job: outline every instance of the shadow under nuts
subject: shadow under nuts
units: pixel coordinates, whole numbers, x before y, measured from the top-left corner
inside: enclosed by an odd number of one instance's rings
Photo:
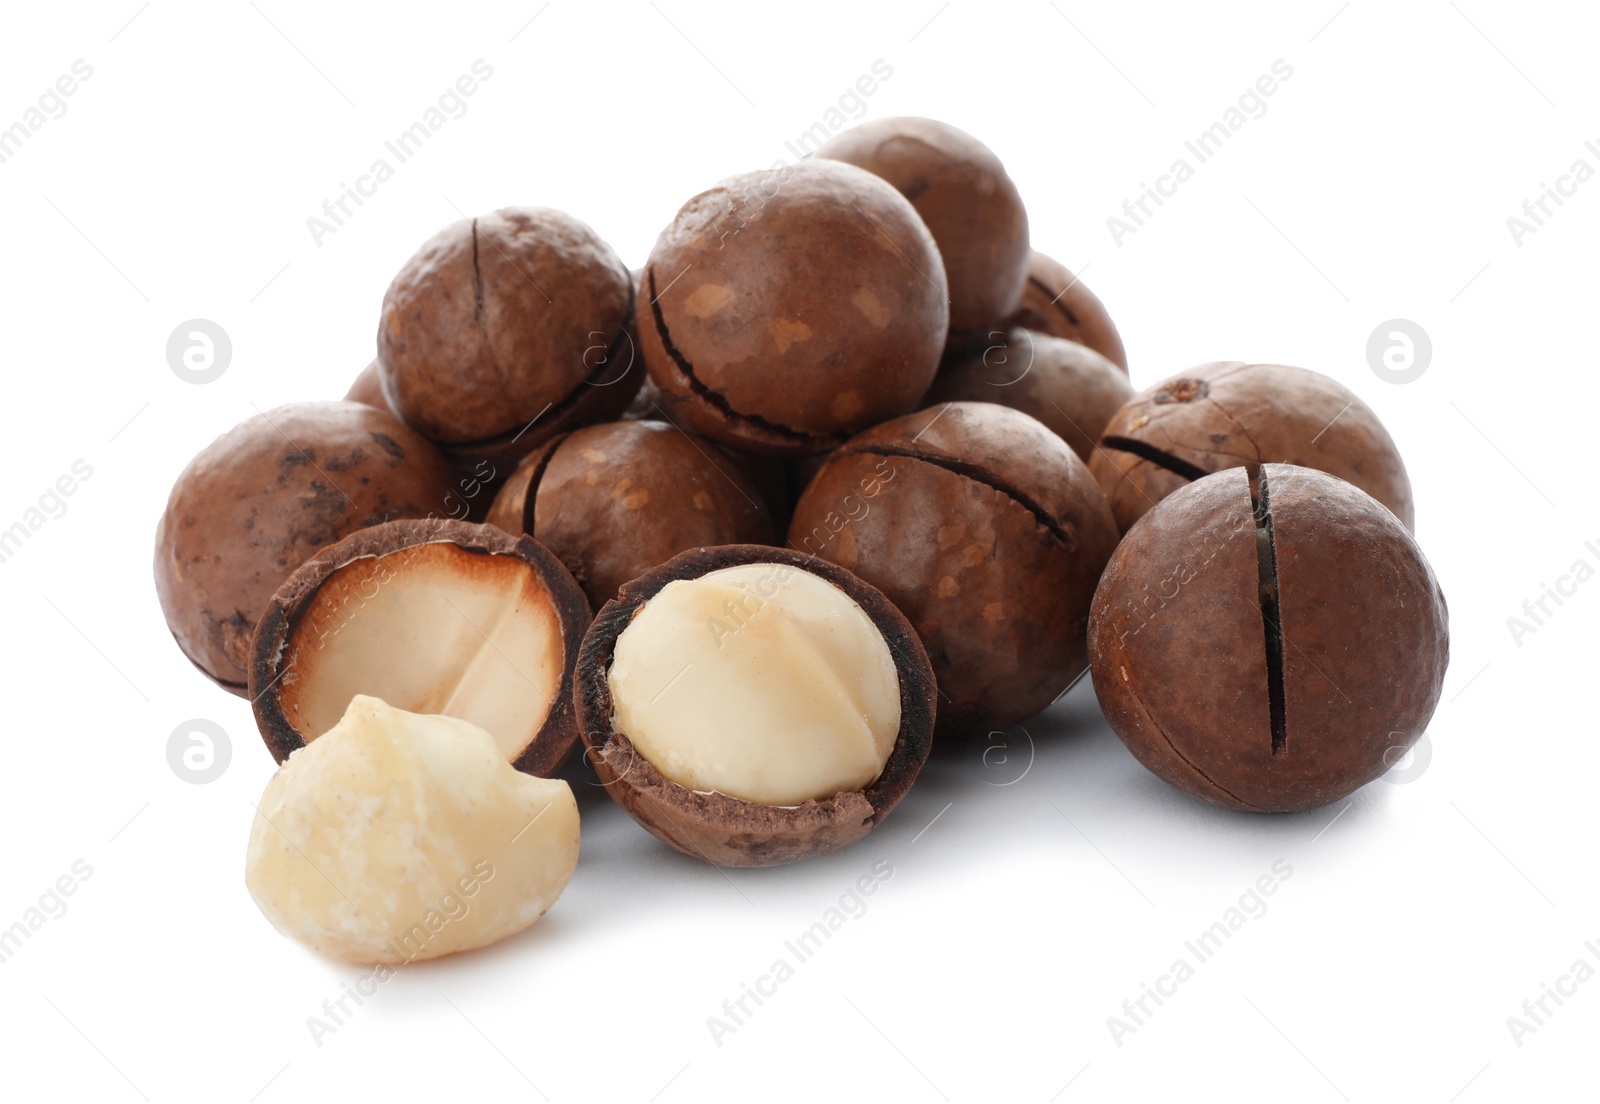
[[[1448,659],[1448,617],[1434,574],[1411,536],[1388,509],[1351,484],[1312,469],[1267,463],[1255,477],[1241,467],[1205,477],[1167,497],[1131,530],[1115,552],[1095,595],[1089,642],[1094,684],[1107,720],[1137,758],[1167,783],[1212,804],[1249,811],[1296,811],[1326,806],[1380,776],[1420,738],[1438,702]]]
[[[957,737],[1016,724],[1043,710],[1086,669],[1085,631],[1094,586],[1116,542],[1116,529],[1103,495],[1081,460],[1045,425],[1023,413],[993,404],[956,402],[891,421],[859,435],[830,455],[796,504],[788,538],[791,547],[844,567],[886,594],[910,620],[926,646],[939,682],[938,734]]]
[[[1169,379],[1137,395],[1110,419],[1090,464],[1123,532],[1167,494],[1209,473],[1233,467],[1278,463],[1311,467],[1355,484],[1389,508],[1408,529],[1414,529],[1411,485],[1397,447],[1373,411],[1341,383],[1315,372],[1290,366],[1217,361]]]

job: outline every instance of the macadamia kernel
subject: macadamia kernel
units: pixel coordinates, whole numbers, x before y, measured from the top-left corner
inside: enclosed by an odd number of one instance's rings
[[[399,964],[482,947],[529,926],[553,904],[571,878],[579,852],[578,811],[567,782],[535,778],[512,768],[488,732],[462,719],[404,712],[374,697],[356,696],[337,726],[288,757],[263,793],[248,845],[245,881],[259,908],[280,931],[319,952],[351,962]]]
[[[789,565],[753,562],[670,583],[646,603],[618,639],[608,678],[616,709],[615,726],[660,773],[680,785],[768,805],[788,806],[868,787],[884,769],[900,728],[899,675],[883,634],[851,596],[821,578]]]

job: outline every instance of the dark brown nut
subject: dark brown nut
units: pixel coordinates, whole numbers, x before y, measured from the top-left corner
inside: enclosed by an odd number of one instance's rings
[[[951,401],[984,401],[1011,407],[1033,416],[1061,437],[1083,461],[1089,461],[1107,422],[1135,393],[1126,373],[1095,350],[1075,342],[1024,329],[1012,328],[990,331],[988,344],[978,346],[946,363],[923,402],[924,408]]]
[[[610,795],[651,833],[682,852],[722,866],[772,866],[826,854],[862,839],[904,796],[930,753],[937,691],[926,653],[905,617],[878,591],[834,565],[782,549],[757,545],[690,550],[627,585],[598,615],[584,641],[578,669],[577,712],[587,755]],[[738,587],[741,597],[705,620],[653,617],[652,603],[682,612],[685,587]],[[783,640],[817,625],[786,606],[788,587],[836,604],[819,635],[800,648],[784,650]],[[849,753],[852,744],[833,713],[865,703],[849,720],[871,724],[875,757],[865,769]],[[656,692],[643,681],[681,658],[685,665]],[[687,601],[714,601],[716,595],[690,589]],[[646,712],[660,704],[672,711],[663,721]],[[851,653],[877,657],[870,663],[848,663]],[[730,797],[729,789],[750,790],[761,797]],[[812,738],[793,738],[808,719]],[[851,778],[836,792],[828,782]],[[780,772],[762,767],[774,761],[784,764]],[[627,729],[640,727],[640,743]]]
[[[1128,364],[1122,339],[1106,308],[1094,293],[1067,268],[1045,254],[1033,251],[1028,261],[1027,275],[1020,306],[1010,319],[1012,324],[1089,346],[1127,372]]]
[[[988,403],[953,403],[883,424],[852,439],[828,458],[797,503],[788,536],[790,547],[841,565],[881,590],[906,614],[927,647],[940,683],[939,736],[959,738],[1010,726],[1043,710],[1086,669],[1086,628],[1093,589],[1118,537],[1108,506],[1083,462],[1047,426],[1019,411]]]
[[[770,511],[738,466],[709,443],[658,421],[630,421],[587,427],[554,440],[526,458],[496,498],[487,520],[509,532],[532,534],[559,556],[597,608],[615,596],[622,585],[689,548],[714,545],[772,543],[774,533]]]
[[[862,428],[913,410],[936,372],[947,323],[946,284],[936,248],[920,218],[901,194],[868,172],[833,161],[806,161],[792,167],[737,175],[688,201],[656,240],[636,308],[640,348],[667,420],[731,446],[756,452],[791,454],[824,451]]]
[[[1384,506],[1347,482],[1308,468],[1266,463],[1255,480],[1240,467],[1210,475],[1169,495],[1128,533],[1112,558],[1095,596],[1089,643],[1094,685],[1109,723],[1141,763],[1172,786],[1215,805],[1251,811],[1294,811],[1326,806],[1380,776],[1420,738],[1438,702],[1448,659],[1448,612],[1433,572],[1411,535]]]
[[[910,200],[937,243],[949,284],[949,325],[953,337],[983,330],[1016,310],[1022,292],[1029,251],[1028,220],[1020,195],[997,156],[976,138],[948,124],[925,118],[895,117],[869,121],[834,136],[817,150],[815,156],[851,163],[882,177]]]
[[[357,695],[371,696],[410,713],[439,714],[470,722],[488,732],[508,761],[524,772],[547,778],[561,766],[578,739],[571,692],[578,649],[590,618],[590,609],[577,583],[553,554],[532,538],[514,536],[492,526],[435,518],[395,521],[356,533],[306,561],[275,593],[262,616],[251,649],[249,689],[257,725],[277,762],[334,727]]]
[[[1373,411],[1341,383],[1313,371],[1281,365],[1217,362],[1196,368],[1144,390],[1113,416],[1090,463],[1123,533],[1167,494],[1204,475],[1231,467],[1283,463],[1315,468],[1349,481],[1389,507],[1408,529],[1415,529],[1410,478],[1394,442]]]
[[[385,296],[378,340],[381,387],[391,408],[418,432],[456,453],[457,462],[489,461],[507,468],[552,433],[616,417],[628,406],[643,374],[634,368],[630,275],[614,252],[586,225],[561,212],[542,208],[508,208],[449,225],[422,246],[395,277]]]
[[[434,447],[389,413],[354,402],[293,403],[252,417],[220,436],[196,456],[177,478],[156,533],[154,571],[157,594],[168,626],[181,649],[202,673],[233,693],[244,695],[251,635],[273,592],[306,558],[353,532],[397,517],[417,517],[446,510],[452,480],[445,462]]]

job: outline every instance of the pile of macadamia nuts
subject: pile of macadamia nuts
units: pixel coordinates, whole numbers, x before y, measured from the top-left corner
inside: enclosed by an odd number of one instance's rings
[[[687,201],[635,272],[588,226],[554,209],[511,207],[449,225],[418,249],[383,295],[374,360],[339,402],[301,402],[259,414],[217,438],[180,474],[156,534],[156,587],[174,640],[203,675],[248,700],[277,763],[250,836],[245,880],[262,911],[286,935],[343,960],[396,964],[482,946],[528,926],[557,899],[578,865],[578,810],[561,769],[591,772],[638,824],[685,854],[726,866],[777,865],[831,852],[863,838],[910,789],[933,746],[1016,725],[1048,707],[1088,671],[1108,721],[1138,760],[1177,789],[1229,809],[1289,812],[1331,803],[1380,776],[1423,733],[1439,698],[1448,652],[1446,603],[1413,535],[1412,492],[1397,448],[1372,410],[1333,379],[1298,367],[1207,363],[1135,392],[1122,339],[1100,299],[1055,260],[1032,250],[1023,200],[995,154],[962,130],[924,118],[886,118],[843,131],[798,165],[732,176]]]

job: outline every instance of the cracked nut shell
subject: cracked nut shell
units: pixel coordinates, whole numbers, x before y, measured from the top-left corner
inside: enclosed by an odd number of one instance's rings
[[[487,521],[511,533],[529,533],[561,558],[597,609],[616,595],[623,584],[690,548],[730,544],[771,544],[774,538],[770,511],[744,473],[712,444],[657,421],[628,421],[588,427],[553,440],[526,457],[496,498]]]
[[[868,121],[833,136],[816,151],[815,156],[854,164],[884,179],[909,199],[931,232],[940,254],[949,285],[949,325],[953,342],[982,330],[1015,311],[1022,293],[1029,253],[1028,218],[1020,196],[998,157],[978,139],[946,123],[920,117],[894,117]]]
[[[1034,250],[1028,259],[1027,274],[1020,305],[1009,320],[1011,324],[1079,343],[1094,349],[1127,373],[1128,366],[1124,343],[1104,304],[1082,281],[1063,265],[1043,253]]]
[[[1255,480],[1241,467],[1210,475],[1171,494],[1134,526],[1114,553],[1095,596],[1090,638],[1092,680],[1108,722],[1141,763],[1177,789],[1218,806],[1251,811],[1295,811],[1326,806],[1380,776],[1421,736],[1438,702],[1448,659],[1448,612],[1433,572],[1411,535],[1382,504],[1343,480],[1308,468],[1266,463]]]
[[[1079,343],[1018,327],[991,331],[986,345],[978,346],[946,363],[923,402],[924,408],[951,401],[984,401],[1011,407],[1038,419],[1064,440],[1083,461],[1089,462],[1106,423],[1135,393],[1125,372],[1092,348]]]
[[[1408,529],[1415,529],[1411,486],[1399,450],[1374,412],[1351,391],[1331,378],[1306,369],[1281,365],[1218,362],[1200,366],[1144,390],[1111,418],[1090,464],[1124,533],[1162,498],[1195,479],[1230,467],[1280,463],[1314,468],[1353,483],[1389,508]]]
[[[646,268],[636,310],[640,348],[667,420],[736,448],[779,455],[825,451],[858,430],[914,409],[936,372],[948,320],[945,280],[933,240],[912,206],[887,183],[866,171],[834,161],[819,160],[731,177],[687,202],[657,240]]]
[[[936,687],[926,652],[905,617],[881,593],[847,571],[786,549],[748,545],[689,550],[623,587],[619,596],[601,609],[584,640],[578,668],[577,713],[587,755],[609,794],[647,830],[679,851],[722,866],[773,866],[827,854],[862,839],[908,791],[930,752],[935,714]],[[901,728],[881,774],[864,789],[792,806],[765,805],[720,793],[693,791],[665,778],[615,726],[616,709],[609,678],[618,639],[646,603],[670,583],[742,564],[774,564],[807,572],[840,589],[854,601],[883,635],[898,672]]]
[[[218,437],[187,465],[176,481],[156,533],[154,567],[156,590],[166,622],[180,648],[201,672],[234,694],[244,695],[253,629],[275,590],[302,562],[350,533],[398,517],[418,517],[443,510],[452,487],[449,469],[435,448],[389,413],[354,402],[293,403],[253,416]]]
[[[580,588],[557,558],[531,537],[511,535],[493,526],[433,518],[396,521],[351,535],[303,564],[271,598],[253,640],[249,690],[258,727],[278,763],[334,726],[357,694],[375,697],[407,712],[455,716],[488,731],[508,761],[524,772],[548,778],[564,761],[578,738],[572,703],[573,671],[591,612]]]
[[[615,417],[629,404],[643,374],[632,369],[632,281],[618,256],[587,225],[559,211],[542,208],[507,208],[449,225],[424,244],[395,277],[385,294],[378,336],[378,361],[382,390],[390,407],[409,425],[469,464],[483,459],[509,470],[517,459],[553,432]]]
[[[1109,508],[1085,465],[1060,438],[1033,417],[993,403],[956,402],[888,422],[855,437],[829,456],[796,505],[788,536],[789,546],[841,565],[884,592],[906,615],[926,645],[940,684],[939,734],[942,739],[1006,728],[1043,710],[1086,668],[1086,622],[1094,587],[1118,537]]]

